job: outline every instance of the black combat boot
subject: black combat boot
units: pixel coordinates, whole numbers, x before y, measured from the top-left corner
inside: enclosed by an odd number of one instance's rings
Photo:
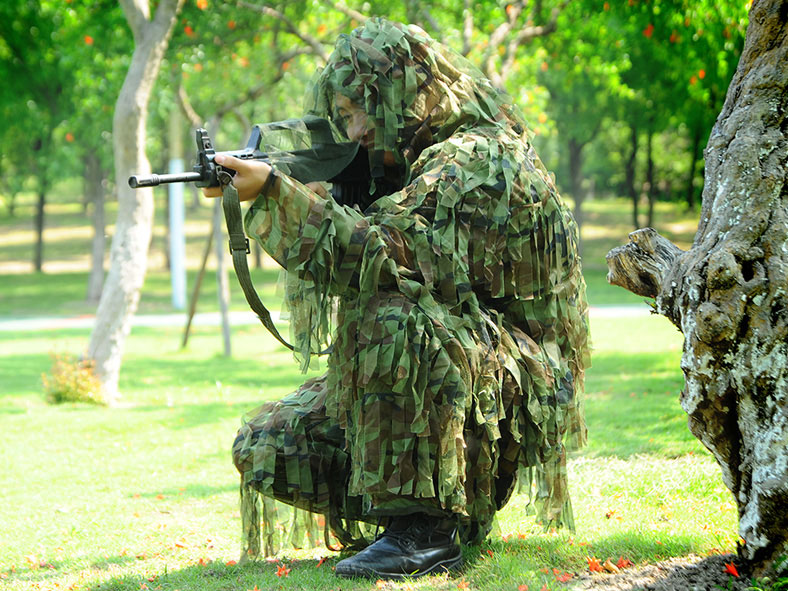
[[[339,562],[334,569],[337,575],[345,577],[364,577],[380,579],[399,579],[430,574],[438,574],[459,566],[461,562],[461,552],[457,537],[457,524],[455,519],[434,517],[423,514],[415,514],[392,518],[389,527],[369,546],[355,555]]]

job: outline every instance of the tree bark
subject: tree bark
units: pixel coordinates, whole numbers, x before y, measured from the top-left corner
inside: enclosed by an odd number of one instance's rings
[[[712,453],[721,467],[723,480],[734,496],[739,514],[740,555],[756,576],[788,568],[780,559],[788,554],[788,347],[788,111],[788,4],[778,0],[764,0],[753,3],[743,54],[707,147],[701,218],[692,248],[688,251],[646,246],[638,239],[609,253],[610,282],[620,285],[647,285],[649,294],[655,296],[655,310],[673,320],[685,337],[681,366],[686,380],[680,403],[689,416],[689,429]],[[647,244],[667,243],[653,237]],[[658,252],[672,251],[668,256],[657,256]]]
[[[133,173],[146,174],[150,173],[150,165],[145,153],[146,121],[148,102],[174,25],[183,0],[161,0],[151,20],[148,0],[120,0],[135,41],[135,47],[130,66],[116,104],[113,122],[113,132],[115,167],[115,181],[118,192],[118,216],[111,248],[110,266],[97,311],[96,320],[88,348],[88,356],[93,360],[107,400],[112,404],[119,399],[118,385],[123,347],[131,325],[131,320],[137,308],[147,265],[147,256],[152,231],[153,205],[152,189],[130,189],[126,180]]]

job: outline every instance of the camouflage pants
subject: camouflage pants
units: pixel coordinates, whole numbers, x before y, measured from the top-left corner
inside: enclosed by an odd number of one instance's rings
[[[280,401],[266,403],[252,413],[252,417],[239,431],[233,446],[233,460],[242,477],[242,483],[265,495],[298,508],[347,520],[375,522],[379,516],[399,515],[422,512],[446,515],[438,507],[435,500],[396,495],[373,508],[363,506],[362,497],[348,494],[348,485],[350,474],[350,458],[345,449],[345,434],[334,419],[327,416],[325,405],[327,392],[325,376],[307,381],[303,386]]]
[[[247,498],[247,511],[251,511],[249,497],[258,494],[303,510],[324,515],[333,534],[345,544],[363,543],[363,533],[357,527],[358,522],[377,524],[386,516],[426,513],[444,517],[447,513],[434,498],[420,498],[399,494],[382,499],[378,494],[374,508],[363,497],[348,494],[351,465],[350,456],[346,450],[345,433],[331,417],[327,416],[325,405],[327,390],[325,376],[308,381],[298,390],[279,401],[266,403],[251,413],[251,417],[239,431],[232,450],[233,460],[241,475],[242,485],[242,507]],[[514,486],[514,464],[508,474],[498,473],[494,503],[499,507],[505,503]],[[491,524],[465,520],[461,522],[461,536],[464,541],[477,541],[485,536]],[[264,531],[272,532],[275,525],[264,509],[254,511],[255,516],[245,515],[246,527],[257,528],[261,518]],[[468,435],[468,454],[472,465],[476,451],[473,437]]]

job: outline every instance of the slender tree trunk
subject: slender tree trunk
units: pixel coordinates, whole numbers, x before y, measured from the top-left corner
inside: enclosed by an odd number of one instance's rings
[[[686,197],[686,201],[688,208],[693,209],[695,208],[695,187],[694,182],[698,159],[698,154],[702,137],[701,133],[702,133],[700,123],[696,122],[694,127],[691,152],[690,165],[687,180]]]
[[[183,0],[161,0],[151,21],[148,0],[120,0],[135,39],[135,48],[129,69],[116,104],[113,125],[115,168],[115,180],[118,191],[118,217],[112,243],[109,270],[97,311],[96,320],[88,348],[88,355],[94,362],[97,373],[101,380],[105,395],[110,402],[117,402],[119,396],[118,385],[124,342],[130,330],[132,317],[136,311],[147,265],[147,258],[152,230],[153,208],[153,194],[150,188],[134,190],[128,187],[127,179],[133,173],[149,174],[151,167],[144,151],[145,144],[147,108],[153,86],[174,25]]]
[[[34,268],[37,273],[43,271],[44,229],[44,220],[46,196],[46,180],[42,178],[40,180],[41,185],[39,191],[34,222],[34,227],[36,235],[36,242],[34,250]]]
[[[630,153],[625,166],[625,185],[626,191],[632,202],[633,210],[633,228],[636,229],[639,227],[639,213],[638,209],[639,195],[635,187],[636,167],[638,148],[638,131],[636,126],[632,124],[630,138]]]
[[[91,267],[88,282],[86,298],[88,302],[99,303],[104,280],[104,258],[106,247],[105,193],[104,189],[105,175],[99,159],[96,154],[91,153],[85,156],[85,189],[86,203],[92,204],[92,217],[93,235],[91,253]]]
[[[651,228],[654,224],[654,207],[656,199],[655,168],[653,157],[653,141],[654,133],[650,128],[647,135],[647,166],[645,191],[647,198],[647,226]]]
[[[570,183],[570,188],[574,202],[574,214],[578,227],[581,228],[583,221],[582,206],[584,199],[582,184],[583,149],[586,144],[574,138],[570,138],[568,144]]]
[[[788,70],[788,5],[782,0],[755,0],[751,10],[745,46],[721,112],[712,131],[706,153],[706,169],[700,223],[692,248],[684,253],[649,228],[632,234],[631,243],[608,253],[609,280],[639,294],[656,298],[656,311],[672,320],[685,337],[681,366],[686,380],[680,403],[689,416],[689,429],[713,454],[721,468],[723,480],[733,494],[739,512],[740,555],[755,576],[777,573],[788,574],[788,495],[788,296]]]
[[[18,193],[15,191],[10,191],[7,204],[7,208],[8,214],[10,218],[14,218],[16,214],[16,198]]]

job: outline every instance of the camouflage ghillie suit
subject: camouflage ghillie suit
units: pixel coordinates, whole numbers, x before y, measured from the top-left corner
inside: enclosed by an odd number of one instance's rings
[[[566,476],[566,447],[583,445],[586,435],[581,400],[587,355],[587,310],[577,248],[577,228],[529,141],[519,110],[464,60],[418,30],[374,18],[348,36],[341,37],[311,96],[310,112],[333,120],[341,134],[344,124],[334,105],[338,92],[364,108],[374,124],[374,145],[368,146],[374,188],[366,202],[343,206],[282,175],[279,189],[259,196],[246,215],[246,229],[288,272],[287,294],[293,341],[304,361],[328,342],[333,344],[326,373],[277,403],[264,404],[240,431],[233,454],[242,476],[242,504],[249,554],[258,553],[261,518],[268,552],[274,550],[273,498],[326,517],[332,532],[346,544],[360,533],[359,522],[374,522],[381,516],[420,512],[458,515],[466,542],[482,538],[519,480],[544,526],[574,526]],[[265,498],[262,516],[257,492]]]

